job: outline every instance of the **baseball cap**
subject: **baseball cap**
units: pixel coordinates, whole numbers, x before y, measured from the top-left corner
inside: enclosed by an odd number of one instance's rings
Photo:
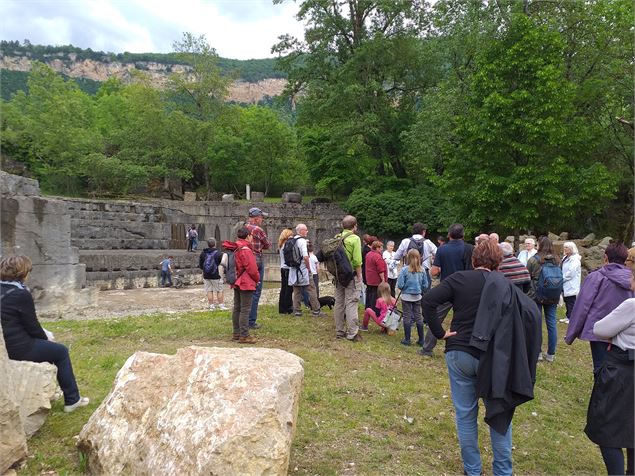
[[[260,208],[254,207],[253,207],[249,209],[249,215],[250,217],[263,216],[267,216],[270,214],[263,212]]]

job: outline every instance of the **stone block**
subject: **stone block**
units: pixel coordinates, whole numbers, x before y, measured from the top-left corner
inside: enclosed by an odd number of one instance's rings
[[[296,203],[301,204],[302,202],[302,196],[300,193],[292,192],[284,192],[282,196],[282,199],[283,203]]]
[[[265,193],[263,192],[252,191],[251,194],[251,201],[257,202],[261,202],[264,201],[265,195]]]
[[[598,246],[594,246],[587,249],[578,249],[582,257],[581,264],[587,271],[591,271],[604,265],[604,252],[605,250]]]
[[[192,192],[188,191],[189,192],[184,192],[184,201],[187,202],[194,202],[197,200],[197,196],[196,192]]]
[[[0,171],[0,192],[4,195],[40,196],[41,195],[38,181],[33,179],[28,178],[7,173],[3,171]]]
[[[0,331],[0,374],[2,382],[0,385],[0,474],[4,474],[9,468],[27,456],[27,450],[26,437],[20,413],[20,409],[15,397],[14,390],[12,373],[10,370],[10,362],[6,350],[2,333]]]
[[[559,240],[564,241],[568,241],[569,239],[569,233],[567,232],[561,232],[559,236]]]
[[[12,378],[15,398],[20,407],[20,415],[27,438],[31,437],[44,423],[51,408],[51,401],[55,399],[57,388],[57,369],[54,365],[47,363],[40,363],[25,361],[15,361],[9,360],[9,369],[12,374]]]
[[[234,195],[232,194],[223,194],[221,199],[223,203],[224,202],[233,202],[234,200]]]
[[[606,249],[611,242],[614,241],[613,238],[609,237],[605,237],[598,243],[597,247],[598,245],[601,249],[606,250]]]
[[[113,388],[80,432],[78,447],[88,458],[88,469],[91,474],[108,475],[130,474],[141,475],[212,474],[287,475],[292,438],[295,430],[303,372],[303,361],[299,357],[278,349],[250,348],[206,348],[193,346],[179,350],[175,356],[138,352],[130,357],[117,375]]]

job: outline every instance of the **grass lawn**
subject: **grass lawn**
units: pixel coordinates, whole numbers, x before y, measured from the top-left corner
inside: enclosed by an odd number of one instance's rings
[[[297,427],[291,457],[289,474],[333,475],[337,474],[366,475],[463,474],[455,428],[447,374],[440,346],[431,360],[416,355],[417,347],[405,347],[399,344],[400,336],[390,337],[380,334],[375,325],[359,344],[334,339],[333,319],[280,317],[272,306],[264,306],[259,320],[264,326],[257,333],[259,346],[281,348],[298,355],[305,360],[305,374]],[[132,353],[139,350],[171,354],[184,345],[235,346],[229,341],[231,326],[229,312],[198,313],[141,317],[114,320],[53,322],[44,325],[56,334],[58,340],[69,345],[80,388],[92,401],[90,406],[67,416],[62,411],[62,402],[56,402],[45,425],[29,442],[29,460],[19,474],[37,474],[54,469],[60,474],[80,474],[82,468],[74,439],[92,412],[108,393],[118,370]],[[584,435],[586,409],[592,384],[592,368],[590,352],[587,343],[576,342],[573,346],[559,345],[555,364],[539,365],[535,400],[520,406],[513,421],[515,474],[602,474],[604,469],[599,451]],[[483,423],[481,406],[480,432],[485,474],[491,474],[488,427]],[[559,334],[566,329],[559,323]]]

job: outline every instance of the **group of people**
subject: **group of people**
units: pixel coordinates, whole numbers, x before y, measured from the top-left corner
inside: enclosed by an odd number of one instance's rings
[[[494,475],[512,475],[512,418],[516,407],[532,399],[538,360],[554,361],[557,344],[556,307],[561,296],[566,310],[566,344],[578,339],[590,341],[594,378],[585,433],[600,449],[609,474],[625,474],[624,447],[626,451],[626,474],[633,474],[633,453],[634,425],[633,358],[635,351],[635,247],[630,251],[621,243],[611,243],[605,250],[605,265],[589,274],[581,285],[581,260],[575,242],[564,243],[562,257],[557,255],[549,238],[527,239],[518,257],[509,243],[500,243],[496,233],[479,235],[474,246],[465,242],[462,224],[450,225],[447,236],[436,245],[426,238],[426,226],[415,222],[411,236],[402,240],[396,251],[394,242],[388,242],[384,252],[382,241],[370,236],[359,237],[357,219],[349,214],[342,219],[341,231],[315,254],[307,237],[309,231],[305,223],[281,232],[278,242],[281,272],[280,313],[301,316],[303,300],[315,316],[322,316],[318,299],[318,262],[324,262],[333,275],[335,288],[334,321],[336,338],[358,343],[372,320],[387,334],[395,334],[383,321],[388,313],[396,310],[401,300],[404,334],[401,344],[411,346],[412,327],[416,327],[419,353],[430,358],[438,340],[445,340],[445,356],[464,471],[468,475],[482,474],[477,421],[479,397],[485,402],[485,420],[490,428]],[[221,269],[225,268],[234,299],[232,314],[232,340],[248,345],[257,342],[249,330],[258,328],[257,311],[264,273],[263,252],[272,246],[261,224],[267,214],[255,206],[249,210],[249,220],[237,230],[235,241],[224,241],[220,252],[215,239],[209,239],[199,258],[210,309],[224,309]],[[65,402],[64,410],[70,412],[90,402],[78,390],[67,348],[48,336],[37,320],[33,300],[25,283],[32,268],[29,258],[19,255],[0,260],[0,278],[2,330],[10,359],[55,363]],[[542,321],[544,315],[548,336],[546,353],[542,353]],[[360,327],[358,302],[365,297],[363,320]],[[450,325],[443,327],[450,310],[454,311]],[[432,288],[432,278],[439,278],[440,283]]]

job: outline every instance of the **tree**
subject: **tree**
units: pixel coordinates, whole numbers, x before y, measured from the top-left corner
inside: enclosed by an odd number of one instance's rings
[[[478,57],[476,72],[470,79],[470,99],[464,112],[456,118],[456,132],[459,144],[450,157],[439,182],[455,202],[467,225],[473,228],[499,226],[512,231],[526,227],[543,230],[573,222],[574,218],[598,212],[615,192],[615,178],[604,165],[596,163],[588,153],[595,145],[584,123],[577,118],[574,105],[575,85],[565,79],[563,60],[563,43],[558,34],[534,23],[524,14],[513,14],[507,31]]]

